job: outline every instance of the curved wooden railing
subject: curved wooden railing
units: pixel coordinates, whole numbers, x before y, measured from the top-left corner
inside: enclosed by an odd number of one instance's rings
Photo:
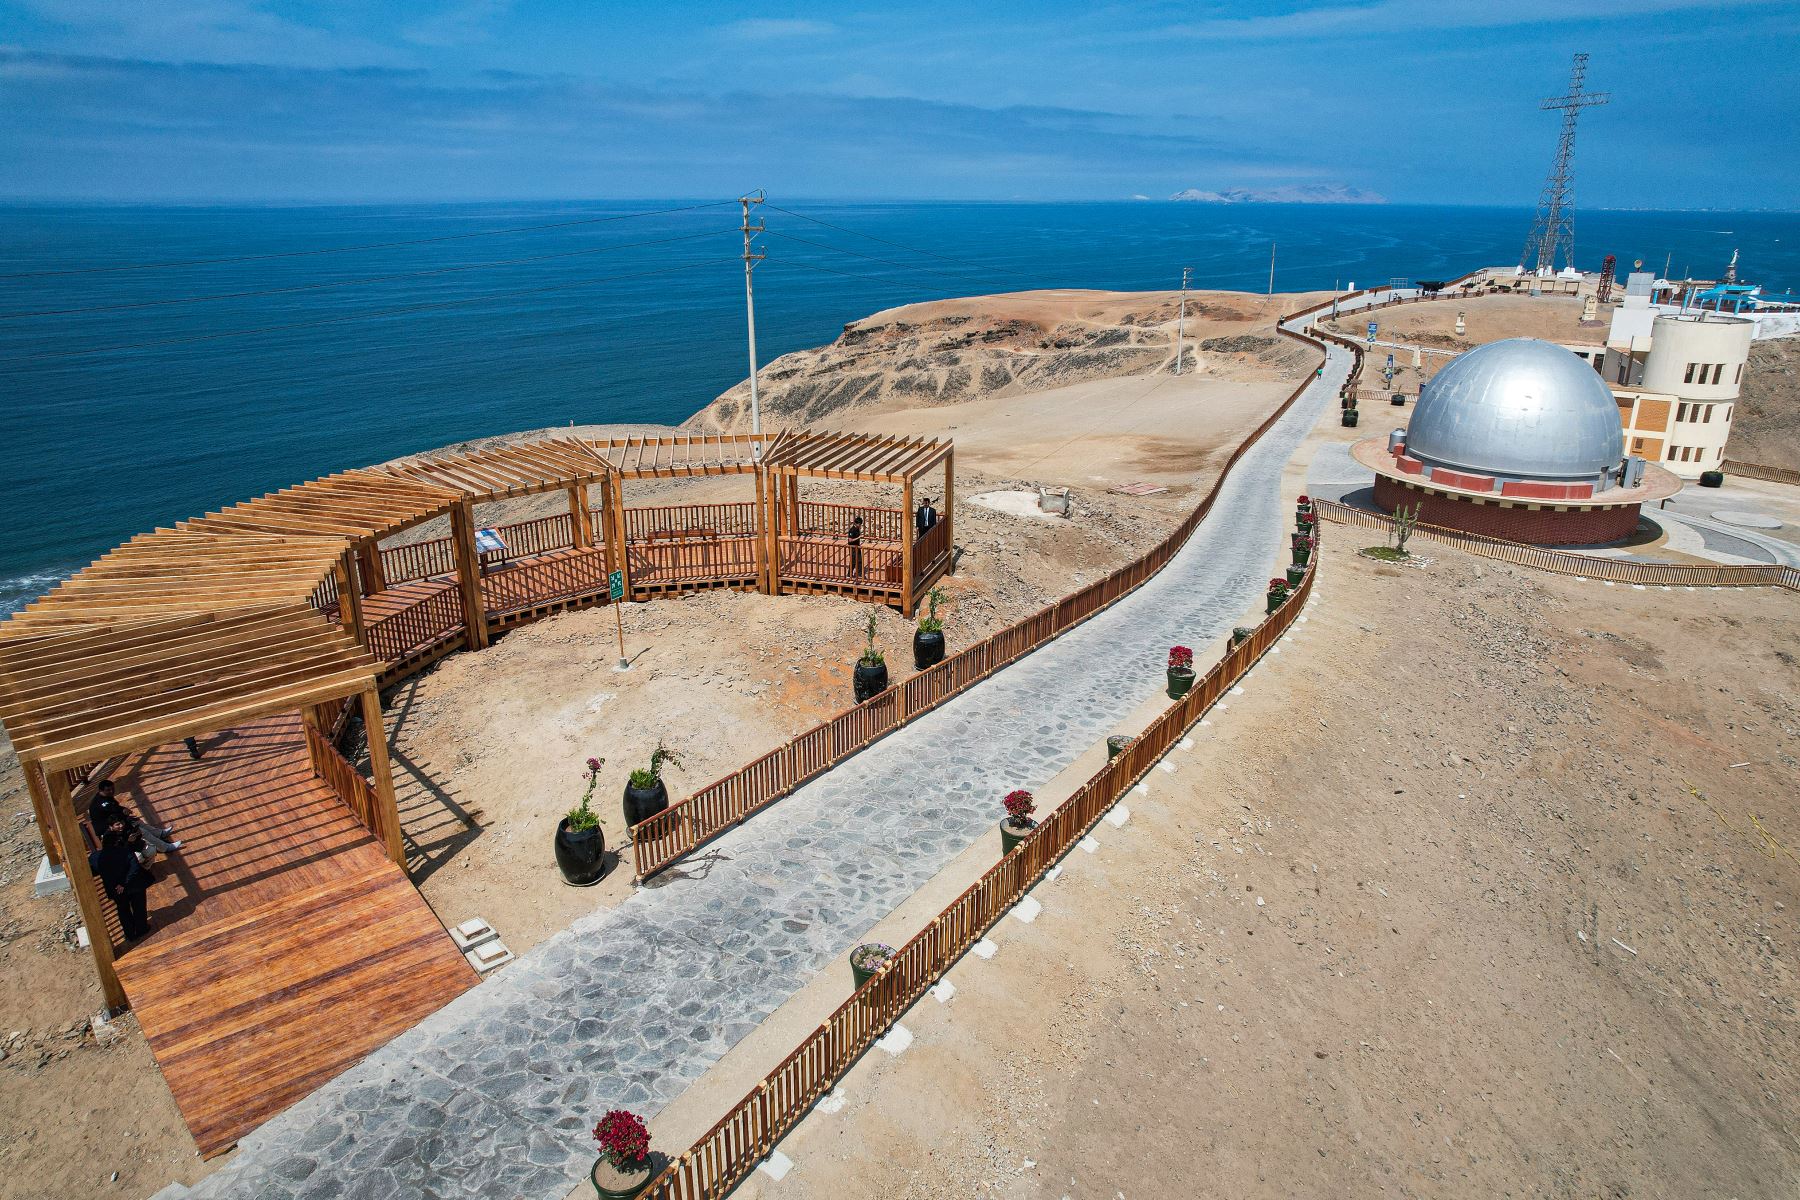
[[[461,592],[452,587],[432,594],[419,602],[367,625],[364,632],[367,646],[371,654],[383,662],[392,663],[427,650],[466,631]]]
[[[828,582],[857,582],[873,587],[900,587],[902,583],[902,550],[896,545],[865,542],[860,548],[861,558],[860,570],[853,574],[852,549],[845,541],[820,538],[783,536],[779,538],[779,570],[782,578]]]
[[[1208,515],[1231,469],[1312,385],[1310,375],[1235,449],[1200,504],[1151,551],[1105,577],[947,659],[876,698],[829,719],[631,829],[637,878],[654,874],[834,765],[1116,602],[1160,571]],[[1327,301],[1279,318],[1277,333],[1318,350],[1321,337],[1347,346],[1355,360],[1350,379],[1354,381],[1363,364],[1361,349],[1336,335],[1304,336],[1285,327],[1289,321],[1326,310],[1332,302]],[[1337,303],[1385,291],[1374,288],[1338,296]]]
[[[1779,587],[1800,591],[1800,568],[1781,565],[1689,565],[1646,563],[1556,550],[1423,523],[1416,526],[1413,533],[1455,545],[1472,553],[1566,575],[1646,585],[1728,587]],[[1393,525],[1388,517],[1336,502],[1314,499],[1314,506],[1325,519],[1344,525],[1386,531]]]
[[[888,965],[857,991],[687,1151],[671,1162],[642,1194],[642,1200],[705,1200],[722,1196],[746,1176],[870,1046],[1124,796],[1287,631],[1310,596],[1319,558],[1315,553],[1296,591],[1245,640],[1229,650],[1183,697],[1166,708],[1145,731],[1042,821],[1026,838],[899,949]]]

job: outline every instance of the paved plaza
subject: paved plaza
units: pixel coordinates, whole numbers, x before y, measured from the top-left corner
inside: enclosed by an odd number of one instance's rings
[[[1233,471],[1211,516],[1164,572],[1122,602],[776,803],[613,909],[584,917],[243,1140],[229,1164],[190,1190],[171,1186],[165,1196],[457,1200],[517,1196],[558,1200],[585,1177],[596,1153],[589,1132],[599,1113],[619,1105],[652,1117],[818,972],[995,825],[997,798],[1014,787],[1040,788],[1160,688],[1169,645],[1203,645],[1237,621],[1284,559],[1290,517],[1279,490],[1283,468],[1334,398],[1351,358],[1334,347],[1323,375]]]

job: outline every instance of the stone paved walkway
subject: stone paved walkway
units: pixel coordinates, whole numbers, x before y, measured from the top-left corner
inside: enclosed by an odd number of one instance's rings
[[[1334,348],[1324,376],[1234,469],[1211,516],[1164,572],[1123,602],[821,777],[708,847],[678,877],[577,922],[242,1141],[232,1162],[190,1190],[167,1189],[169,1196],[456,1200],[518,1196],[559,1200],[584,1178],[595,1154],[588,1132],[600,1112],[617,1105],[653,1116],[814,975],[978,838],[991,834],[997,797],[1016,786],[1037,787],[1056,775],[1160,686],[1168,645],[1202,643],[1224,632],[1261,593],[1285,545],[1289,514],[1278,490],[1283,468],[1332,399],[1349,366],[1349,355]]]

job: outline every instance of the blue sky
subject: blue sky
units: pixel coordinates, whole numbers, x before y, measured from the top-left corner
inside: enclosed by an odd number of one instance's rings
[[[1612,92],[1612,105],[1584,114],[1577,173],[1585,207],[1800,207],[1800,73],[1791,65],[1800,4],[1749,0],[1376,0],[1328,4],[1114,3],[802,5],[750,15],[743,5],[545,0],[0,0],[0,196],[121,200],[382,200],[714,196],[763,187],[780,196],[816,198],[1119,199],[1199,188],[1343,184],[1371,189],[1399,202],[1531,205],[1553,149],[1557,120],[1536,101],[1561,92],[1572,51],[1592,53],[1590,87]]]

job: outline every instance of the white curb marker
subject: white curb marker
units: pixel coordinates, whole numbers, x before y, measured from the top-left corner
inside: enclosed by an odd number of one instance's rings
[[[778,1150],[772,1152],[766,1160],[758,1166],[758,1170],[768,1175],[773,1179],[778,1182],[785,1178],[793,1166],[792,1160]]]
[[[1097,852],[1100,848],[1100,843],[1091,836],[1084,836],[1078,844],[1081,849],[1086,852],[1091,854]]]
[[[1032,923],[1044,911],[1041,903],[1031,896],[1027,895],[1020,900],[1013,910],[1013,916],[1024,923]]]
[[[928,990],[940,1004],[947,1003],[956,993],[956,986],[947,979],[943,979]]]
[[[1129,819],[1131,814],[1128,808],[1122,803],[1116,805],[1105,817],[1106,821],[1116,827],[1122,827]]]
[[[975,944],[972,950],[979,957],[985,960],[990,959],[996,954],[999,948],[991,939],[983,938]]]
[[[896,1023],[883,1037],[877,1040],[876,1045],[892,1056],[897,1056],[904,1052],[913,1042],[913,1034],[902,1024]]]

